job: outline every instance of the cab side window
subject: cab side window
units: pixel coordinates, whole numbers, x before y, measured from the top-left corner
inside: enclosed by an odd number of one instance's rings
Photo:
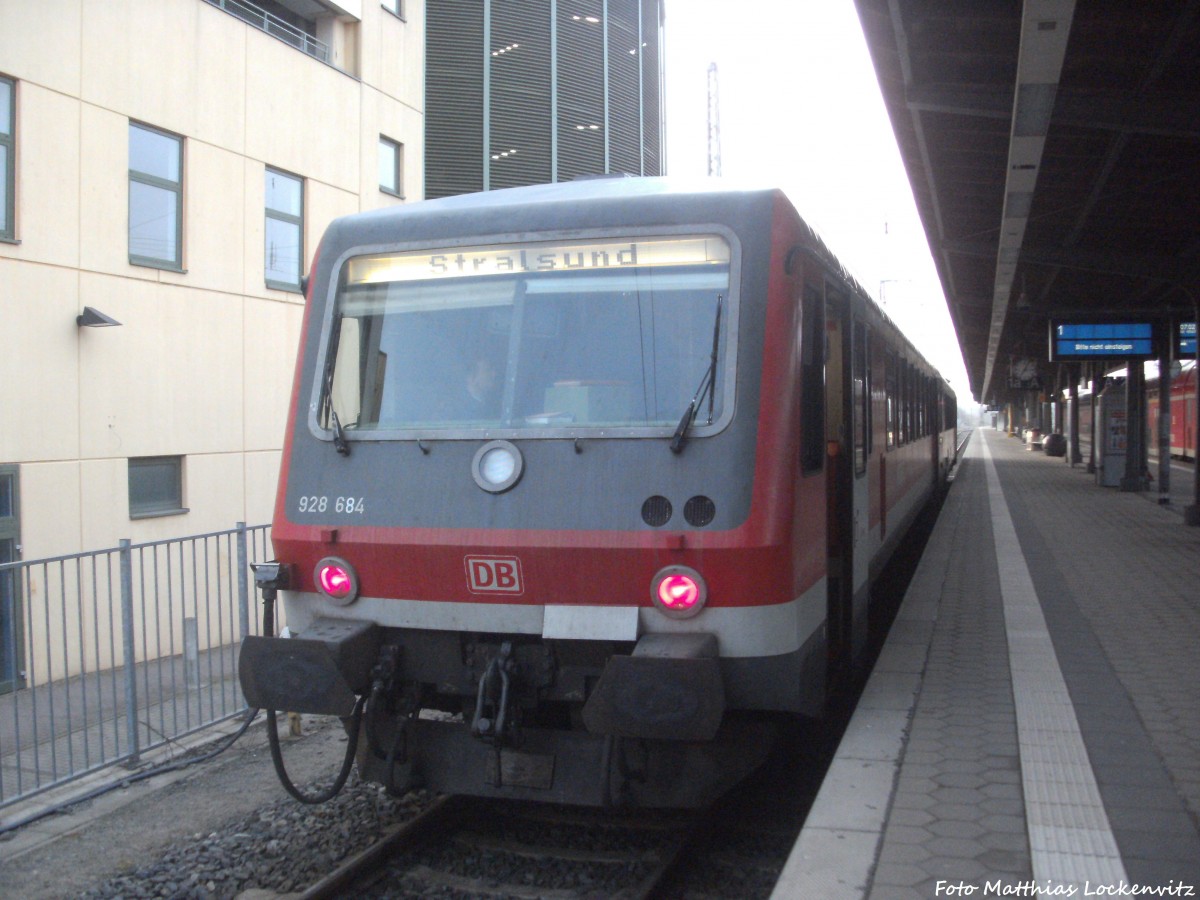
[[[801,466],[805,475],[823,470],[825,455],[825,341],[824,300],[821,290],[810,285],[804,285],[801,332]]]

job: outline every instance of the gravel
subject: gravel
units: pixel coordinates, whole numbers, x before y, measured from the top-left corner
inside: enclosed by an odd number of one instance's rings
[[[286,799],[207,834],[195,833],[190,839],[172,844],[161,856],[79,895],[84,900],[112,900],[119,898],[186,898],[190,900],[235,897],[243,891],[258,888],[283,893],[301,890],[327,874],[349,856],[366,848],[380,837],[386,827],[410,819],[428,800],[422,793],[394,799],[377,786],[359,782],[348,785],[337,797],[325,804],[310,806]]]
[[[156,785],[153,778],[125,790],[126,798],[100,800],[56,818],[62,835],[51,842],[20,851],[0,843],[1,895],[16,898],[181,898],[232,898],[256,888],[281,893],[301,890],[377,839],[386,827],[408,820],[430,802],[429,795],[419,792],[395,799],[377,785],[361,783],[354,774],[338,798],[320,806],[303,805],[287,796],[279,785],[269,757],[264,726],[256,725],[229,752],[189,770],[184,778]],[[284,741],[284,758],[295,780],[311,792],[329,782],[339,767],[346,745],[345,736],[336,720],[305,720],[305,737]]]

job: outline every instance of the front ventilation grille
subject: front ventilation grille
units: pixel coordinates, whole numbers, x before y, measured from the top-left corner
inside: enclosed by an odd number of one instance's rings
[[[703,527],[708,525],[714,520],[716,511],[714,502],[708,497],[697,495],[687,501],[684,508],[684,517],[689,524],[695,527]]]
[[[652,527],[660,527],[666,524],[671,518],[673,511],[670,501],[663,496],[655,495],[646,499],[641,508],[641,514],[644,522]]]

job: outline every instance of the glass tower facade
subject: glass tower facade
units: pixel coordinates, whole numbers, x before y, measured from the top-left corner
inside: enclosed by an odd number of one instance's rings
[[[425,197],[433,198],[475,191],[567,180],[583,175],[607,174],[662,175],[663,152],[662,89],[662,0],[438,0],[427,5]]]

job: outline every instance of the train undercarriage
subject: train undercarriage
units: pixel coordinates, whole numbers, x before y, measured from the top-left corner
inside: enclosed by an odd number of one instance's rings
[[[239,665],[248,702],[258,707],[341,717],[356,746],[355,756],[360,775],[398,792],[420,787],[442,792],[598,806],[699,807],[707,805],[760,765],[774,743],[776,724],[767,714],[729,712],[716,638],[710,634],[650,634],[629,645],[600,641],[544,641],[539,638],[386,629],[368,622],[321,618],[293,638],[247,638]]]

